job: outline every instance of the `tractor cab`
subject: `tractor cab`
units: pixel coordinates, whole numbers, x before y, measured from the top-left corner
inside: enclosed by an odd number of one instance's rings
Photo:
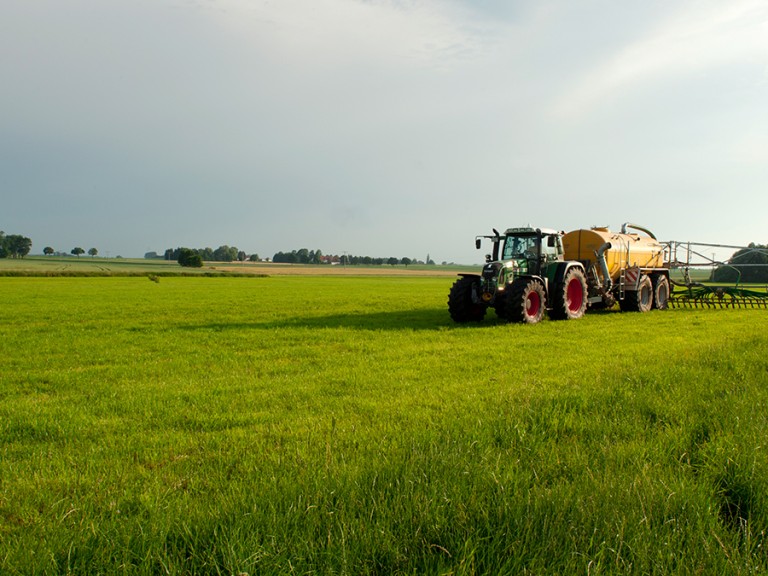
[[[548,273],[555,269],[548,270],[551,263],[563,261],[562,233],[556,230],[525,227],[525,228],[508,228],[503,235],[494,229],[494,235],[476,237],[476,243],[479,249],[481,237],[491,240],[493,247],[492,254],[488,254],[480,276],[479,294],[482,301],[494,306],[511,284],[518,278],[529,276],[541,277],[542,283],[546,286]]]
[[[526,228],[511,228],[506,230],[503,240],[503,248],[501,252],[501,260],[505,263],[510,263],[522,273],[541,274],[541,268],[549,263],[563,260],[563,247],[561,239],[561,233],[555,230]]]

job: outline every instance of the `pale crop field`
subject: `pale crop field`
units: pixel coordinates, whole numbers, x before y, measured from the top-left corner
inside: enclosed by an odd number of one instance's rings
[[[449,321],[446,302],[452,277],[283,276],[238,278],[168,277],[152,283],[145,278],[0,278],[0,574],[751,574],[768,572],[765,531],[768,526],[768,313],[764,310],[672,310],[645,314],[599,313],[571,322],[546,321],[534,326],[501,324],[490,314],[485,324],[458,326]]]

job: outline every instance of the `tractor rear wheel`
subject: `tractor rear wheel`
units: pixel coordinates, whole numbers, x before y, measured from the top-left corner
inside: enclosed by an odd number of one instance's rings
[[[670,290],[669,282],[666,276],[659,274],[653,278],[653,308],[661,310],[667,309],[669,300]]]
[[[640,278],[637,290],[626,290],[625,297],[620,303],[620,307],[622,311],[629,311],[646,312],[650,311],[653,305],[653,286],[651,280],[647,275],[643,274]]]
[[[540,322],[544,313],[546,302],[546,297],[543,285],[540,281],[533,279],[520,278],[514,281],[510,288],[508,293],[505,298],[504,309],[504,318],[511,322],[519,322],[533,324]]]
[[[479,284],[476,278],[463,276],[455,281],[450,290],[448,302],[449,312],[452,319],[457,323],[476,322],[482,321],[486,313],[487,306],[485,304],[476,302],[473,294],[477,294],[477,288]]]
[[[550,312],[550,318],[559,320],[562,319],[579,319],[584,315],[587,305],[587,285],[585,276],[582,270],[577,267],[572,267],[566,273],[561,283],[555,287],[553,298],[553,306]]]

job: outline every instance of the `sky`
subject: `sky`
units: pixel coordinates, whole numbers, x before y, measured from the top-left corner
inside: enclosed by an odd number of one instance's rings
[[[102,256],[138,257],[170,248],[234,246],[262,257],[302,248],[337,254],[423,259],[470,264],[483,260],[474,247],[474,236],[519,225],[569,230],[634,222],[652,230],[659,239],[729,244],[768,243],[768,2],[764,0],[319,0],[1,0],[0,5],[0,230],[32,238],[32,252],[96,247]]]

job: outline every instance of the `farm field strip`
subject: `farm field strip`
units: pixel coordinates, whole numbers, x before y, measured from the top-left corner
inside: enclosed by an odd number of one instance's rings
[[[452,277],[277,276],[265,278],[31,278],[0,278],[0,572],[12,574],[170,573],[329,574],[455,573],[739,573],[768,571],[763,539],[768,525],[768,458],[765,453],[768,388],[768,321],[764,311],[674,310],[644,314],[598,313],[574,322],[547,321],[535,326],[507,325],[490,318],[484,324],[455,326],[449,319],[445,303]]]
[[[201,275],[271,276],[294,275],[367,276],[435,276],[454,277],[458,271],[476,271],[478,266],[444,265],[395,265],[318,265],[263,262],[205,262],[202,268],[181,267],[177,262],[154,259],[90,258],[34,256],[21,259],[0,259],[0,276],[83,276],[158,275],[162,276]]]

